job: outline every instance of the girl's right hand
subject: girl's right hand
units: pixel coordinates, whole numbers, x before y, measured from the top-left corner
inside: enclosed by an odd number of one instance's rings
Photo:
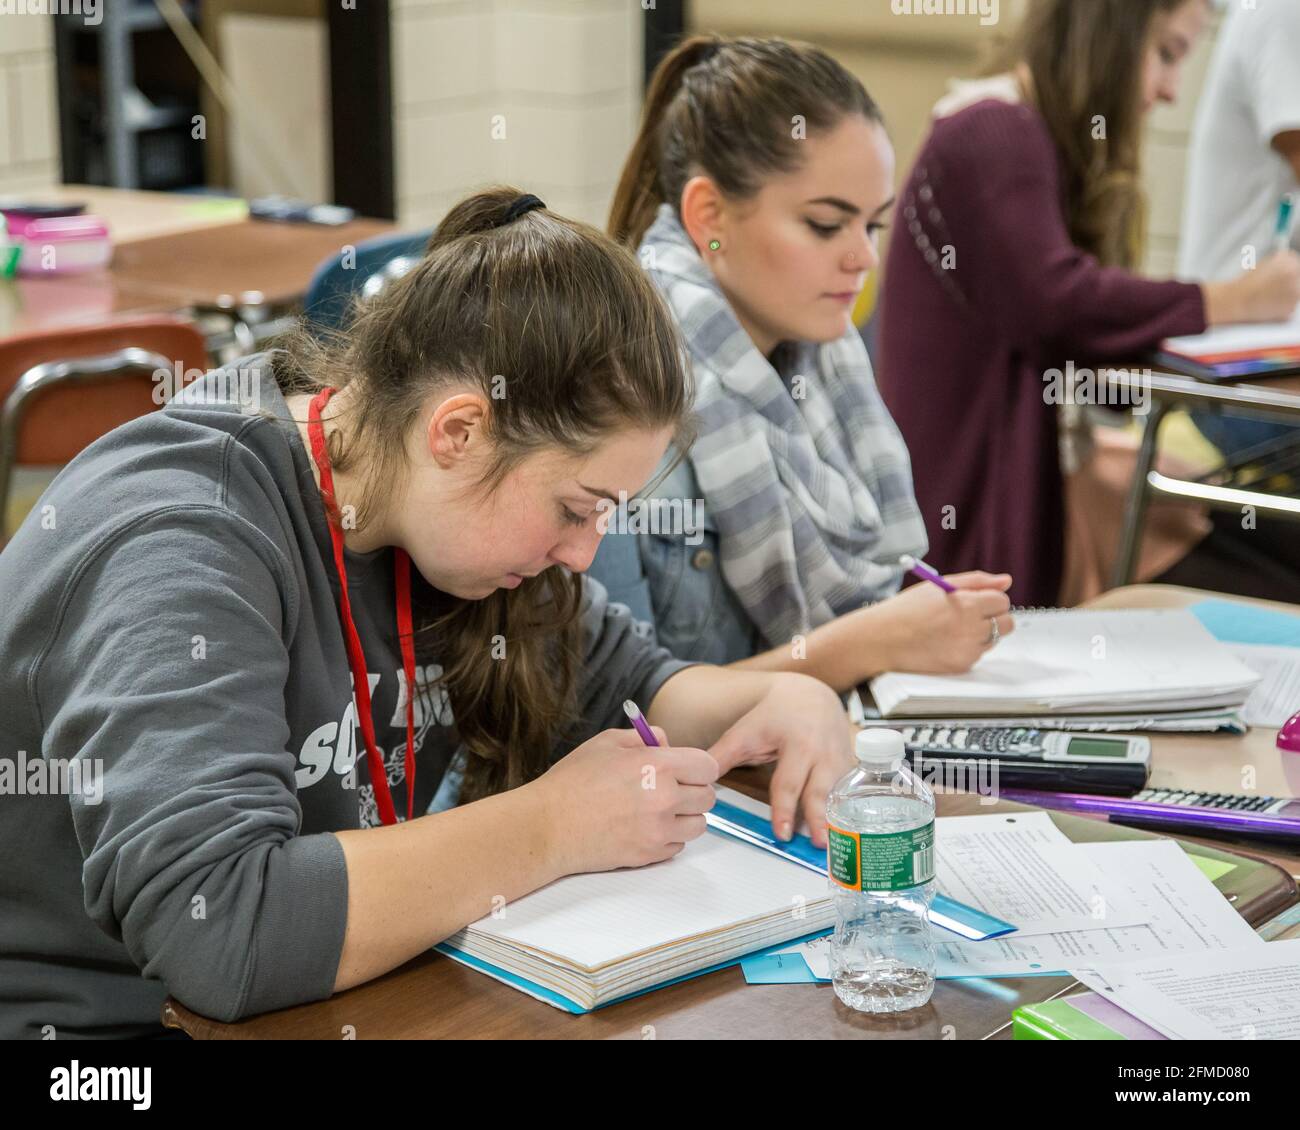
[[[669,746],[663,730],[653,728],[662,746],[646,747],[633,729],[605,730],[563,757],[531,785],[538,793],[549,828],[549,839],[566,874],[642,866],[670,858],[706,829],[704,814],[714,806],[714,784],[720,774],[716,760],[701,749]]]
[[[1228,283],[1206,284],[1207,320],[1211,323],[1289,322],[1300,302],[1300,255],[1290,249],[1270,255],[1254,268]]]
[[[1007,592],[1013,579],[1007,574],[991,574],[979,571],[948,575],[945,579],[959,590],[951,594],[928,582],[918,583],[862,612],[877,617],[878,636],[889,670],[935,674],[955,674],[965,672],[992,646],[992,622],[996,620],[999,639],[1015,630]]]

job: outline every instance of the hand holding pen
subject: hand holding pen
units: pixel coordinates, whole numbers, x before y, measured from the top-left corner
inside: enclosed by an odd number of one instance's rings
[[[899,559],[900,566],[928,583],[905,589],[898,595],[875,606],[883,612],[896,612],[898,624],[892,631],[887,617],[884,636],[890,643],[891,669],[922,673],[953,674],[968,670],[977,659],[1015,628],[1007,593],[1013,580],[1009,575],[975,571],[944,576],[925,562],[909,555]]]

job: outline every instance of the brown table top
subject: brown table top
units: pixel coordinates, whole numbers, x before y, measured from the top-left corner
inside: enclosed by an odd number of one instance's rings
[[[115,244],[113,260],[108,267],[85,274],[0,280],[0,337],[108,319],[128,314],[177,311],[198,305],[218,305],[231,298],[239,302],[263,302],[280,310],[300,302],[318,264],[348,246],[398,229],[387,221],[361,219],[335,227],[307,224],[287,224],[246,219],[217,221],[201,218],[185,229],[174,215],[159,234],[144,234],[148,229],[137,222],[133,237]]]
[[[345,247],[396,230],[392,223],[361,219],[337,227],[249,220],[130,242],[117,249],[109,271],[125,287],[165,291],[185,305],[214,301],[220,296],[260,295],[262,301],[280,308],[300,300],[317,266],[328,257],[340,254]]]
[[[297,1038],[339,1039],[350,1028],[357,1038],[499,1038],[560,1039],[615,1038],[812,1038],[965,1039],[1008,1038],[1010,1016],[1015,1007],[1077,990],[1070,977],[941,980],[929,1005],[896,1017],[874,1017],[843,1008],[825,987],[802,985],[749,986],[737,965],[577,1017],[563,1012],[438,954],[429,951],[382,977],[323,1001],[270,1013],[230,1025],[211,1021],[169,999],[163,1010],[164,1022],[197,1038],[228,1039]],[[1256,766],[1259,791],[1300,795],[1300,758],[1277,750],[1272,732],[1255,730],[1244,736],[1152,734],[1152,784],[1240,792],[1242,765]],[[1300,872],[1300,855],[1191,837],[1177,837],[1200,854],[1237,864],[1215,884],[1252,925],[1260,925],[1300,900],[1291,872]],[[1092,603],[1098,607],[1177,607],[1214,594],[1160,586],[1136,586],[1111,592]],[[1080,816],[1052,812],[1052,819],[1075,841],[1145,838],[1147,833]],[[1021,809],[1014,804],[980,805],[978,797],[948,794],[936,797],[939,815],[960,815]],[[746,769],[728,775],[727,784],[764,799],[768,769]]]

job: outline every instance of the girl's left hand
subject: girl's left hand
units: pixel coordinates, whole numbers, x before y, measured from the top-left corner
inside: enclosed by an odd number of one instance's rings
[[[802,814],[814,845],[824,847],[827,842],[825,804],[831,787],[853,766],[853,728],[837,694],[821,681],[804,675],[790,673],[774,675],[770,690],[708,750],[724,773],[739,765],[777,762],[770,784],[773,832],[779,841],[793,838],[797,814]]]

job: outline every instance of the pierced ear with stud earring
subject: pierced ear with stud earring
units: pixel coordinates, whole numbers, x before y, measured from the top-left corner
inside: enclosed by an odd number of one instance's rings
[[[721,245],[720,240],[716,239],[709,240],[708,246],[709,250],[716,251],[720,249]]]

